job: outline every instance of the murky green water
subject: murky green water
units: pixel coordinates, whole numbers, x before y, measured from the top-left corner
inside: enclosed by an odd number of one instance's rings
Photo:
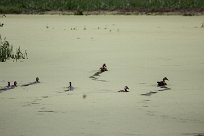
[[[21,84],[34,80],[37,75],[43,83],[41,86],[22,88],[18,88],[13,92],[5,92],[0,94],[0,129],[5,136],[18,135],[35,135],[34,131],[31,127],[40,129],[37,135],[102,135],[170,135],[193,135],[202,132],[204,124],[203,114],[204,76],[204,29],[200,27],[204,20],[203,16],[186,17],[180,16],[80,16],[33,15],[9,15],[5,18],[0,18],[0,22],[4,22],[5,26],[0,28],[0,34],[16,47],[20,46],[27,50],[29,59],[22,62],[12,62],[0,63],[0,85],[4,86],[7,82],[16,80]],[[96,72],[103,63],[107,64],[109,71],[101,75],[99,79],[105,82],[91,80],[89,76]],[[65,96],[63,89],[69,82],[71,80],[77,89],[70,101]],[[156,81],[160,80],[165,76],[169,77],[168,86],[172,90],[161,92],[156,86]],[[40,105],[28,108],[21,107],[32,100],[41,97],[48,94],[50,99],[44,100]],[[116,94],[117,90],[122,89],[126,84],[130,87],[130,93],[126,96]],[[41,108],[57,110],[57,114],[39,115],[37,111],[42,110]],[[151,91],[159,92],[149,97],[142,96],[140,95]],[[81,94],[87,94],[87,106],[81,100]],[[46,126],[49,121],[58,125],[54,128],[50,125]],[[66,130],[64,125],[71,127],[71,130]],[[70,102],[75,104],[75,106],[65,105]],[[29,117],[35,120],[33,123],[29,121]],[[24,112],[26,121],[22,121]],[[16,118],[11,112],[16,112]],[[59,95],[58,91],[62,91],[63,93]],[[16,98],[12,101],[9,97]],[[13,111],[12,106],[17,108]],[[20,126],[16,127],[21,120]],[[30,127],[27,125],[31,123]]]

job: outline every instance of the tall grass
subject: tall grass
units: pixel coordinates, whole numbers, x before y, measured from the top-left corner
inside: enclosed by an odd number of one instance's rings
[[[61,11],[72,11],[81,10],[86,11],[105,10],[141,10],[152,11],[150,10],[156,11],[165,10],[163,11],[176,10],[204,10],[204,0],[0,0],[0,13],[28,13],[48,11],[52,10]]]
[[[0,34],[0,62],[4,62],[9,59],[15,59],[16,61],[20,59],[24,59],[27,58],[27,54],[25,50],[25,53],[22,53],[20,46],[16,51],[14,54],[13,47],[6,39],[5,37],[3,40]]]

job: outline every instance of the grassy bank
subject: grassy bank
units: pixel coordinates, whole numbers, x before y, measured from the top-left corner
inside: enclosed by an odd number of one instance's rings
[[[183,11],[193,11],[197,12],[204,11],[204,0],[0,0],[0,13],[4,14],[11,13],[17,14],[26,13],[41,13],[49,11],[101,11],[99,10],[106,11],[111,11],[115,10],[125,12],[137,11],[142,12],[162,12]]]

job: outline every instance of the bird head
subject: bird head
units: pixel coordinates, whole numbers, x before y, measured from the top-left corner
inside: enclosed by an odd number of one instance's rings
[[[164,76],[163,81],[168,80],[168,79],[169,78],[165,77]]]

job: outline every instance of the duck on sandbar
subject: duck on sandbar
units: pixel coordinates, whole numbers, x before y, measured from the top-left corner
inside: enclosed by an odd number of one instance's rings
[[[167,84],[165,81],[169,79],[166,77],[164,77],[162,81],[158,81],[157,84],[157,86],[166,86]]]
[[[103,72],[108,71],[106,64],[104,63],[100,69],[101,74]]]
[[[124,90],[117,91],[119,92],[129,92],[128,89],[129,91],[129,87],[127,85],[126,87],[125,85]]]

